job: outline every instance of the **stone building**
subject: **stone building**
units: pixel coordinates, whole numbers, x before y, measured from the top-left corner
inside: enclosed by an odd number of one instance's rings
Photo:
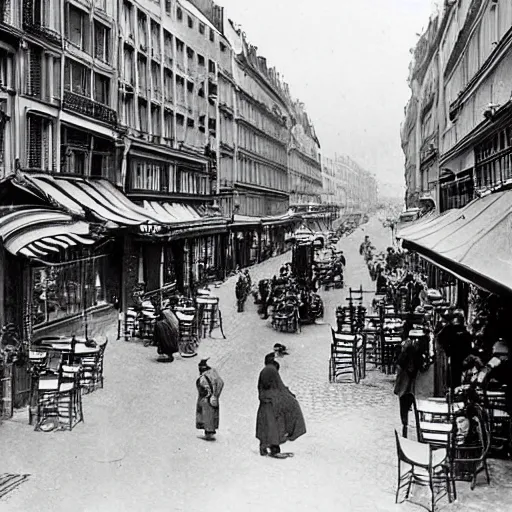
[[[427,29],[418,42],[411,67],[411,81],[412,97],[406,109],[406,117],[402,129],[402,142],[406,158],[407,206],[419,206],[418,201],[423,194],[430,192],[440,210],[463,206],[485,188],[493,188],[507,181],[510,175],[508,124],[510,107],[510,91],[506,84],[510,81],[512,4],[501,0],[461,0],[457,2],[447,2],[440,13],[433,17]]]
[[[288,151],[288,174],[290,207],[312,204],[320,204],[322,191],[322,175],[320,145],[312,124],[302,103],[292,100],[289,94],[288,86],[285,86],[292,114],[292,123],[290,141]]]

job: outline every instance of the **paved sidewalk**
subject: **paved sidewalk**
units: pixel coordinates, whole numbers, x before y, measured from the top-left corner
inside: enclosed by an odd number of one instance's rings
[[[220,297],[226,337],[202,341],[198,358],[176,360],[171,364],[158,364],[156,350],[134,342],[112,341],[105,356],[105,389],[84,397],[85,422],[71,432],[37,433],[28,425],[26,412],[0,426],[1,472],[31,473],[30,480],[0,502],[1,511],[147,512],[152,511],[215,512],[406,511],[421,510],[411,503],[395,506],[396,452],[393,431],[398,421],[398,404],[392,392],[393,379],[373,370],[361,385],[328,383],[330,323],[334,323],[334,308],[345,301],[346,290],[323,292],[326,312],[325,325],[306,326],[300,334],[278,334],[258,316],[250,299],[244,313],[236,313],[233,277],[215,290]],[[288,347],[291,354],[282,359],[282,376],[303,407],[308,433],[285,449],[296,453],[293,459],[279,460],[260,457],[254,429],[258,404],[256,384],[264,357],[278,340]],[[195,429],[197,361],[207,356],[226,381],[221,402],[221,423],[216,443],[205,443]],[[491,462],[491,487],[481,483],[472,493],[466,483],[458,484],[459,499],[454,505],[441,504],[440,510],[460,511],[509,510],[512,499],[512,471],[509,463]],[[367,232],[382,250],[389,244],[389,232],[374,221],[340,243],[348,258],[347,286],[374,288],[357,248]],[[250,269],[253,281],[272,276],[290,256],[290,252]],[[117,326],[113,325],[109,333],[115,339]]]

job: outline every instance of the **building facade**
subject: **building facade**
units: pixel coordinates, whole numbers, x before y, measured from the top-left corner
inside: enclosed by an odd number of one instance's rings
[[[293,101],[289,95],[288,87],[285,86],[292,114],[292,123],[288,153],[288,165],[289,199],[291,207],[313,204],[320,205],[323,185],[320,149],[320,145],[312,124],[305,110],[304,104],[297,101]]]
[[[509,153],[510,91],[506,85],[510,80],[510,63],[512,59],[512,4],[499,0],[462,0],[446,4],[421,38],[415,51],[411,77],[412,98],[406,110],[406,118],[402,130],[402,138],[406,161],[406,176],[408,205],[412,207],[417,196],[436,186],[436,201],[440,210],[462,207],[484,190],[501,186],[511,177]]]
[[[364,169],[352,159],[348,156],[336,155],[334,159],[324,157],[322,163],[324,186],[324,200],[329,202],[334,205],[344,213],[366,213],[371,211],[377,205],[378,189],[376,177]]]

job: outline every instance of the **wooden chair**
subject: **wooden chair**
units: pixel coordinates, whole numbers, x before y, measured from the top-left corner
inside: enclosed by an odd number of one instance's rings
[[[434,446],[449,448],[455,428],[454,422],[455,414],[461,412],[464,408],[464,403],[457,402],[450,405],[445,399],[415,399],[413,403],[414,412],[416,423],[417,437],[420,442],[428,443]]]
[[[365,364],[364,351],[364,339],[361,335],[336,333],[331,327],[332,340],[331,349],[331,355],[329,363],[329,382],[337,382],[341,376],[351,375],[355,383],[359,383],[360,379],[365,377],[364,362]]]
[[[456,499],[456,491],[455,482],[451,473],[447,448],[435,448],[429,444],[411,440],[400,436],[395,429],[396,442],[398,461],[398,479],[395,502],[399,503],[400,491],[405,490],[405,500],[409,499],[412,485],[429,486],[431,493],[431,511],[435,512],[435,507],[439,500],[447,496],[450,503]]]
[[[454,478],[457,480],[469,481],[471,490],[475,489],[478,473],[485,472],[487,483],[490,484],[490,478],[487,459],[491,443],[491,436],[487,414],[483,408],[474,403],[471,407],[474,413],[470,419],[474,426],[476,433],[476,438],[469,442],[465,442],[458,446],[456,441],[453,445],[451,456],[454,470]]]

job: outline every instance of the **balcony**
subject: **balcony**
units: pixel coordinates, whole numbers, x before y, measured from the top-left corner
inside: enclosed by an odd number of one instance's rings
[[[102,104],[91,99],[65,90],[64,95],[63,108],[76,113],[90,117],[104,123],[111,125],[117,125],[117,115],[116,111]]]
[[[23,29],[31,34],[56,44],[61,44],[61,34],[43,25],[39,20],[35,20],[33,14],[33,2],[30,0],[24,0],[23,5]]]

